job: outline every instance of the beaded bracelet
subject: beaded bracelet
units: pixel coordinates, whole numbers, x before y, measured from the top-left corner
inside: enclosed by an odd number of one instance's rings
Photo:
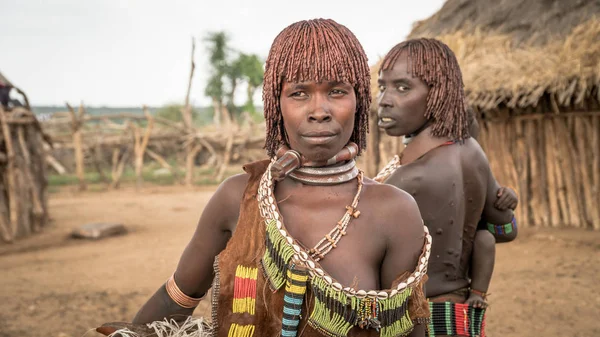
[[[480,296],[481,297],[485,300],[487,296],[487,293],[477,290],[476,290],[472,288],[469,289],[470,292]]]
[[[173,274],[168,280],[166,284],[166,289],[169,296],[175,303],[184,308],[194,308],[198,305],[201,300],[203,300],[206,295],[199,298],[193,298],[189,296],[182,292],[175,282]]]
[[[516,219],[513,215],[513,217],[510,223],[505,224],[501,225],[496,225],[489,223],[487,225],[489,231],[493,234],[498,235],[509,234],[518,228],[517,227]]]

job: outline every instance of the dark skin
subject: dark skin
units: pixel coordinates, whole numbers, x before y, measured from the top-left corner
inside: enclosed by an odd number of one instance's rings
[[[495,246],[496,242],[494,236],[487,230],[478,230],[476,234],[473,246],[473,252],[471,258],[470,275],[471,273],[471,289],[475,289],[484,293],[487,293],[493,272],[495,261]],[[471,290],[465,303],[469,304],[475,307],[482,308],[487,308],[487,300],[480,294]]]
[[[432,252],[429,263],[426,297],[432,297],[448,293],[469,286],[469,269],[472,256],[463,256],[463,245],[473,243],[478,222],[482,216],[488,223],[503,224],[512,220],[512,211],[497,209],[494,205],[499,187],[493,176],[483,150],[475,140],[470,138],[459,144],[440,146],[451,139],[434,137],[430,132],[430,121],[425,118],[426,105],[429,86],[420,79],[412,76],[408,70],[407,58],[405,54],[400,56],[392,69],[381,72],[379,79],[381,94],[378,101],[379,107],[380,124],[389,136],[401,136],[408,135],[414,138],[403,153],[402,166],[391,175],[386,182],[407,191],[415,198],[425,222],[433,236]]]
[[[495,251],[496,237],[485,228],[486,222],[482,220],[484,228],[477,231],[473,244],[473,250],[470,269],[471,283],[470,287],[484,293],[487,292],[491,281],[495,260]],[[515,191],[507,187],[500,187],[497,192],[497,198],[494,203],[494,207],[502,211],[509,209],[514,210],[518,203],[518,198]],[[408,136],[411,147],[403,158],[403,163],[407,164],[415,160],[434,146],[439,146],[440,141],[436,141],[432,144],[427,144],[425,137],[419,137],[420,141],[413,143],[413,137]],[[487,307],[487,301],[477,292],[470,292],[469,296],[465,302],[475,307],[483,308]],[[475,140],[479,133],[479,125],[471,109],[470,114],[469,133]],[[499,235],[499,242],[504,242],[508,241],[506,235]],[[417,103],[416,107],[420,111],[425,109]],[[407,90],[404,86],[401,90]],[[419,133],[412,133],[415,135]]]
[[[329,274],[343,285],[366,289],[379,289],[390,288],[393,282],[402,272],[414,270],[424,242],[424,235],[420,212],[414,199],[407,193],[392,186],[379,184],[365,178],[358,208],[362,214],[350,223],[347,233],[338,244],[320,263]],[[280,104],[290,148],[300,151],[308,160],[323,160],[331,157],[343,148],[349,140],[355,123],[356,99],[353,87],[347,83],[328,82],[322,83],[305,82],[301,83],[283,83]],[[176,282],[183,292],[190,296],[199,297],[208,292],[213,278],[213,262],[216,255],[223,250],[235,230],[239,215],[240,204],[248,178],[245,173],[231,177],[223,182],[204,209],[193,237],[183,253],[175,274]],[[312,247],[332,228],[345,212],[345,206],[350,204],[357,190],[357,180],[330,186],[309,186],[286,178],[275,186],[275,195],[289,233],[306,247]],[[163,285],[144,305],[134,319],[133,323],[146,323],[177,315],[189,316],[194,309],[182,309],[170,299]],[[418,325],[410,336],[425,336],[424,326]]]
[[[487,294],[491,279],[495,261],[495,249],[496,239],[492,233],[486,228],[486,221],[480,220],[480,228],[483,224],[483,229],[477,230],[473,246],[473,251],[470,269],[471,279],[471,288]],[[515,191],[507,187],[501,187],[497,193],[497,198],[493,206],[502,211],[509,209],[514,210],[518,203],[518,198]],[[487,302],[478,292],[471,292],[465,303],[469,304],[475,307],[482,308],[487,307]],[[470,125],[469,128],[471,135],[471,130],[478,131]],[[503,240],[506,236],[500,236]],[[478,122],[474,121],[475,125]]]

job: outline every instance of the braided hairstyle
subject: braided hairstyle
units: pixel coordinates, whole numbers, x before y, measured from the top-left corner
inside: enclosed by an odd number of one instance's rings
[[[285,28],[275,39],[271,47],[266,63],[263,86],[264,115],[266,122],[266,134],[265,148],[270,157],[274,157],[279,146],[286,141],[283,119],[280,107],[280,98],[283,81],[294,82],[314,81],[319,82],[330,81],[349,82],[354,88],[357,102],[354,128],[350,141],[355,142],[359,147],[359,153],[366,148],[366,134],[368,130],[368,111],[371,102],[370,87],[370,73],[366,55],[361,45],[353,33],[346,27],[330,19],[316,19],[297,22]]]
[[[408,69],[412,76],[418,77],[430,87],[427,99],[425,118],[432,120],[432,135],[436,137],[448,137],[454,140],[462,140],[469,137],[468,126],[469,119],[468,115],[461,70],[455,55],[447,45],[436,39],[421,38],[404,41],[395,46],[387,53],[378,72],[392,69],[403,51],[407,53]]]

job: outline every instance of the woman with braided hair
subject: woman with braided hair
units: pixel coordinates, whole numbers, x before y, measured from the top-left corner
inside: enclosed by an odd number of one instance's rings
[[[465,303],[472,305],[477,308],[487,308],[488,305],[486,295],[490,284],[495,262],[495,248],[496,240],[495,236],[499,236],[500,242],[504,242],[509,241],[515,237],[516,232],[507,234],[511,237],[508,239],[506,234],[498,234],[490,227],[483,217],[479,222],[478,227],[473,244],[473,250],[469,272],[471,279],[471,290],[468,298]],[[494,207],[501,211],[508,209],[515,210],[518,204],[518,197],[515,191],[508,187],[499,187],[496,196],[498,197],[494,203]],[[476,140],[479,133],[479,124],[472,109],[468,109],[468,130],[470,137]],[[382,182],[390,175],[389,169],[383,171],[375,180]],[[403,142],[406,146],[413,140],[410,134],[403,137]],[[397,166],[396,160],[392,160],[390,169]]]
[[[140,310],[129,328],[143,328],[141,324],[189,317],[212,285],[212,326],[208,335],[236,337],[267,336],[423,336],[430,312],[423,290],[431,240],[414,199],[401,189],[369,180],[356,168],[354,159],[365,147],[368,111],[370,103],[369,67],[362,47],[351,31],[332,20],[318,19],[297,22],[284,29],[275,39],[266,62],[263,96],[267,125],[266,150],[271,159],[245,165],[245,173],[231,177],[222,183],[203,211],[195,233],[185,250],[173,275]],[[97,330],[105,334],[114,332],[119,324],[107,324]]]
[[[380,70],[378,106],[379,124],[388,135],[410,139],[404,151],[393,159],[375,179],[400,188],[411,194],[417,202],[425,223],[433,235],[432,256],[429,263],[426,297],[430,298],[431,322],[428,326],[429,336],[445,335],[484,336],[485,295],[493,270],[495,242],[511,241],[516,235],[516,224],[511,207],[517,206],[510,200],[511,194],[500,188],[491,172],[486,156],[477,142],[469,136],[470,121],[465,99],[461,70],[454,54],[448,46],[437,40],[422,38],[403,42],[393,47],[383,60]],[[477,231],[481,219],[494,236]]]

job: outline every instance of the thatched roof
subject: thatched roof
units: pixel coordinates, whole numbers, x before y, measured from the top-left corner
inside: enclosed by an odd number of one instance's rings
[[[547,95],[559,105],[571,107],[579,106],[587,99],[600,100],[600,18],[593,16],[600,13],[600,0],[521,0],[511,1],[473,0],[448,0],[441,10],[430,18],[416,23],[409,37],[435,37],[447,43],[457,56],[462,69],[468,100],[471,105],[482,110],[490,110],[500,107],[520,108],[536,106],[542,96]]]
[[[439,11],[429,18],[415,23],[409,38],[426,36],[433,37],[461,31],[472,34],[476,29],[511,35],[512,40],[517,43],[526,43],[544,44],[556,36],[564,37],[575,27],[600,13],[600,1],[596,0],[448,0]]]

